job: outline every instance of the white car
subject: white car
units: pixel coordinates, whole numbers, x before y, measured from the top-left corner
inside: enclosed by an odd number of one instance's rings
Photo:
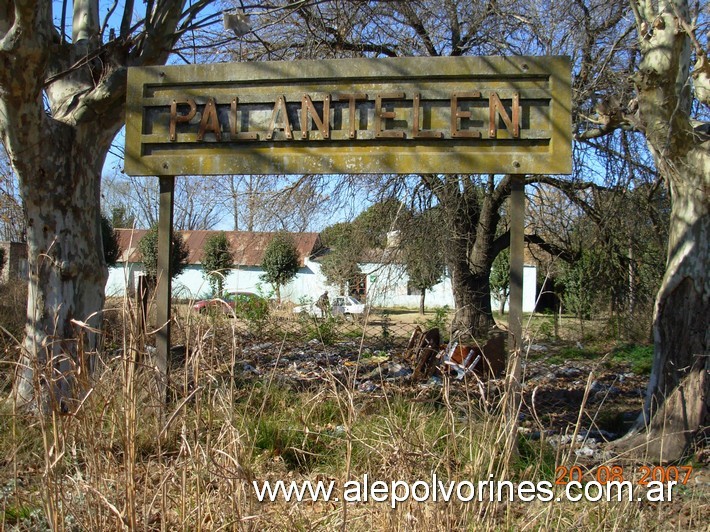
[[[338,296],[333,299],[331,303],[331,310],[333,314],[356,315],[361,315],[366,313],[366,305],[360,302],[355,298],[351,296]]]
[[[358,316],[363,315],[366,311],[366,305],[360,302],[355,298],[351,296],[335,296],[330,302],[330,310],[333,315]],[[311,316],[318,318],[323,318],[323,310],[314,303],[298,306],[293,309],[294,313],[306,313]]]

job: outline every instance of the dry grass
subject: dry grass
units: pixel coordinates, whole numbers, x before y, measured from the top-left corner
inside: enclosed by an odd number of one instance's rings
[[[517,530],[638,530],[699,529],[707,524],[708,508],[701,492],[687,491],[673,504],[621,503],[576,503],[406,502],[393,509],[386,503],[259,503],[250,482],[268,480],[361,480],[363,475],[386,482],[428,480],[434,472],[442,480],[554,480],[555,466],[573,464],[571,448],[554,451],[543,442],[523,442],[519,457],[506,461],[501,452],[505,436],[497,404],[488,403],[475,394],[474,388],[454,387],[447,381],[437,390],[387,389],[381,394],[361,394],[332,374],[318,390],[298,391],[275,385],[275,374],[248,384],[240,377],[241,337],[233,322],[199,319],[189,314],[181,315],[175,331],[186,346],[186,356],[172,374],[173,400],[167,407],[158,400],[156,378],[143,336],[132,328],[132,310],[127,302],[111,313],[114,324],[109,353],[75,412],[66,416],[39,417],[19,414],[7,404],[0,418],[0,529],[39,530]]]

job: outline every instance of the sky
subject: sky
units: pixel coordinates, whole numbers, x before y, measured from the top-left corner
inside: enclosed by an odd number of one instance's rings
[[[107,156],[104,166],[104,175],[115,175],[122,171],[123,163],[122,156],[125,139],[124,130],[121,130],[114,141],[113,146]],[[120,19],[125,2],[119,1],[117,7],[113,13],[106,21],[107,27],[118,27],[120,24]],[[351,212],[340,211],[333,216],[330,220],[332,222],[343,221],[354,216]],[[62,2],[58,0],[54,0],[53,4],[56,24],[59,25],[59,20],[62,8]],[[109,6],[114,2],[100,2],[100,18],[103,22],[109,11]],[[70,34],[72,8],[70,1],[67,7],[67,18],[65,26]],[[217,227],[220,229],[230,229],[231,220],[230,216],[224,216],[222,223]],[[369,205],[364,200],[364,195],[363,198],[357,199],[353,203],[360,203],[364,209]],[[180,58],[174,55],[170,62],[178,63],[183,62]],[[136,2],[137,9],[144,9],[144,3],[142,2]],[[201,177],[198,179],[209,179],[209,177]],[[144,179],[155,179],[156,178],[147,177]]]

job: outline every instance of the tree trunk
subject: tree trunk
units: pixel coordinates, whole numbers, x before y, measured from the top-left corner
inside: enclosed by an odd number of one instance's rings
[[[667,269],[656,302],[653,330],[655,347],[653,368],[649,383],[643,417],[631,433],[616,446],[620,450],[640,449],[652,459],[665,462],[679,460],[687,450],[698,430],[707,426],[710,397],[710,329],[707,324],[710,313],[710,282],[708,278],[710,231],[710,216],[708,212],[708,199],[710,192],[710,158],[707,151],[697,150],[683,161],[676,161],[675,168],[685,168],[682,176],[669,170],[671,177],[672,208]]]
[[[450,265],[451,279],[456,309],[452,325],[452,330],[458,333],[461,338],[483,338],[487,337],[490,329],[495,323],[492,312],[490,293],[489,271],[474,272],[467,263],[457,265]]]
[[[24,348],[14,392],[19,405],[34,405],[44,410],[51,408],[64,412],[71,410],[71,399],[76,397],[77,377],[90,375],[97,345],[104,299],[104,290],[108,272],[104,260],[100,227],[100,173],[112,134],[95,124],[77,128],[55,123],[46,129],[52,131],[51,142],[42,142],[42,158],[25,158],[15,160],[26,210],[27,224],[29,286]]]
[[[74,0],[71,44],[58,33],[54,23],[52,2],[3,2],[0,6],[0,137],[20,181],[21,195],[26,209],[29,279],[26,333],[24,348],[13,394],[19,401],[55,407],[61,411],[68,410],[78,376],[85,377],[91,369],[84,359],[96,348],[107,270],[104,261],[100,228],[100,185],[103,162],[114,137],[123,124],[128,66],[164,64],[182,32],[174,31],[179,22],[188,26],[210,2],[204,2],[184,13],[185,0],[150,2],[141,24],[134,26],[133,2],[126,2],[117,37],[113,27],[104,43],[97,0]]]
[[[616,445],[618,450],[641,450],[648,459],[665,462],[678,460],[685,454],[697,433],[707,427],[710,396],[710,329],[707,324],[710,313],[710,282],[708,278],[710,235],[710,217],[708,199],[710,195],[710,141],[700,132],[694,131],[690,118],[691,98],[689,78],[690,58],[690,40],[682,21],[690,21],[688,2],[679,1],[658,6],[660,12],[652,11],[650,5],[641,6],[636,12],[637,22],[644,22],[653,30],[639,39],[642,59],[635,77],[638,92],[639,116],[657,167],[670,189],[671,213],[666,271],[656,301],[654,316],[654,360],[643,416],[629,435]],[[699,56],[695,81],[696,96],[707,87],[700,76],[704,67],[707,82],[707,65]]]
[[[635,270],[636,270],[634,253],[632,239],[629,235],[628,254],[629,263],[628,270],[628,316],[630,320],[633,320],[636,304],[636,277]]]
[[[422,289],[421,292],[420,296],[419,309],[419,313],[422,317],[425,313],[425,301],[426,289]]]
[[[490,182],[485,186],[486,194],[480,194],[480,190],[468,190],[467,195],[457,198],[456,204],[449,199],[451,212],[447,212],[449,229],[451,236],[448,240],[446,258],[450,273],[455,304],[455,313],[452,324],[452,331],[464,339],[469,338],[486,339],[495,323],[492,312],[490,278],[490,274],[495,255],[495,233],[500,217],[498,210],[510,191],[510,179],[507,175],[497,187],[493,187],[493,179],[490,175]]]

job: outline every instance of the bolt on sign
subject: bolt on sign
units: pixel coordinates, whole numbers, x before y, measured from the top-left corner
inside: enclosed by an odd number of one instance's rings
[[[152,175],[422,173],[571,173],[571,104],[570,63],[567,57],[514,57],[403,58],[273,62],[129,68],[128,80],[125,172],[131,175]]]

